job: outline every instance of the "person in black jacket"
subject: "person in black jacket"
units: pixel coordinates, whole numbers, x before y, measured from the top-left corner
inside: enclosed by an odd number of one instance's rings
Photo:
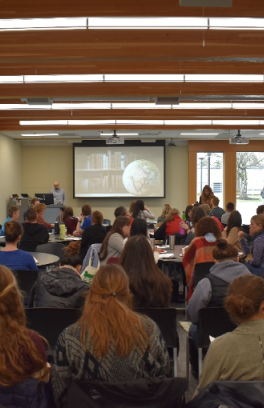
[[[52,271],[48,272],[42,274],[33,287],[30,296],[28,307],[45,307],[68,308],[79,308],[83,305],[85,298],[84,294],[89,290],[89,285],[82,281],[80,275],[81,265],[82,263],[79,251],[80,251],[80,242],[74,241],[64,248],[62,257],[60,260],[60,266]]]
[[[101,212],[99,211],[93,211],[91,219],[92,225],[87,227],[84,231],[82,235],[82,237],[80,253],[82,260],[84,259],[89,248],[92,244],[97,243],[102,243],[106,235],[106,229],[102,226],[103,220],[103,216]]]
[[[37,213],[35,209],[32,208],[27,211],[26,217],[28,222],[26,222],[22,224],[23,228],[23,232],[21,240],[22,242],[27,241],[36,241],[46,243],[49,239],[49,235],[48,230],[44,225],[40,224],[37,223]]]

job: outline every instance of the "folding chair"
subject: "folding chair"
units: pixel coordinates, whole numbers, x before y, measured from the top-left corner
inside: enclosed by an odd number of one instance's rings
[[[49,343],[50,348],[54,348],[56,344],[58,338],[62,331],[67,327],[77,322],[81,315],[81,309],[61,308],[27,308],[25,309],[27,320],[27,327],[31,329],[36,331],[45,338],[46,338]]]
[[[198,282],[208,275],[209,273],[210,268],[214,265],[214,262],[205,262],[201,263],[197,263],[195,266],[194,273],[194,288],[197,286]]]
[[[229,316],[226,310],[222,307],[209,307],[200,310],[199,314],[198,331],[198,371],[200,376],[202,365],[202,348],[208,348],[210,344],[209,336],[218,337],[226,333],[234,330],[238,326],[231,321]]]
[[[173,376],[176,377],[177,375],[177,357],[179,350],[179,338],[177,330],[177,310],[174,308],[137,308],[136,312],[147,315],[151,319],[156,322],[165,340],[167,348],[172,348],[173,352]]]
[[[58,256],[60,259],[62,255],[62,251],[65,247],[65,245],[61,243],[55,242],[49,242],[51,243],[42,244],[38,246],[37,245],[36,252],[43,253],[52,254]]]

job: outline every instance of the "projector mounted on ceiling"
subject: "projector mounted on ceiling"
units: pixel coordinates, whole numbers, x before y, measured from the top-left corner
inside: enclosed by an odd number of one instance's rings
[[[174,143],[174,141],[172,137],[170,141],[168,144],[168,146],[173,147],[173,146],[176,147],[178,146]]]
[[[229,144],[237,144],[241,145],[242,143],[242,145],[249,144],[249,139],[244,138],[241,134],[240,130],[238,130],[237,135],[234,137],[230,139],[229,140]]]
[[[114,130],[113,136],[109,138],[106,140],[106,144],[124,144],[124,138],[122,138],[118,136],[117,137],[116,130]]]

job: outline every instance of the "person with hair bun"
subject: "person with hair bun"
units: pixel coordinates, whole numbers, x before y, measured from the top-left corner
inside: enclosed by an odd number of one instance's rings
[[[48,382],[50,369],[47,364],[47,358],[45,348],[41,337],[34,331],[27,329],[25,312],[21,300],[22,296],[20,292],[15,278],[12,272],[7,267],[0,265],[0,371],[0,398],[1,404],[6,407],[16,407],[23,408],[29,407],[29,402],[36,401],[42,402],[37,405],[41,408],[48,408],[43,392],[45,387],[44,382]]]
[[[239,263],[238,252],[236,248],[232,245],[227,243],[226,239],[220,238],[217,242],[212,254],[214,259],[215,265],[211,267],[208,275],[197,284],[186,310],[187,317],[189,318],[192,323],[190,327],[189,335],[195,344],[190,341],[190,360],[194,374],[198,372],[198,354],[197,350],[198,346],[198,339],[197,326],[199,319],[199,314],[200,310],[207,307],[222,306],[230,283],[238,276],[246,275],[250,275],[250,273],[244,264]]]
[[[233,332],[227,333],[215,339],[211,344],[203,364],[203,367],[197,391],[198,392],[208,384],[214,381],[264,381],[264,352],[263,348],[264,340],[264,279],[250,274],[238,277],[230,284],[224,306],[231,318],[238,326]]]
[[[29,253],[17,248],[17,246],[22,237],[23,229],[20,223],[16,221],[12,221],[5,224],[5,235],[6,245],[1,249],[0,254],[0,264],[6,266],[12,270],[39,270],[34,260],[33,256]]]
[[[264,272],[264,215],[256,215],[251,218],[251,222],[249,228],[250,234],[253,238],[253,245],[251,249],[245,238],[241,239],[241,245],[245,253],[249,255],[250,249],[252,252],[252,259],[245,263],[245,264],[251,273],[258,276],[263,276]]]
[[[85,302],[83,313],[77,324],[70,326],[63,331],[59,338],[54,351],[54,363],[51,370],[51,380],[54,398],[59,407],[58,400],[66,407],[67,397],[62,398],[71,380],[75,380],[115,382],[130,382],[137,379],[149,379],[157,377],[165,377],[167,373],[169,358],[165,342],[157,325],[147,316],[135,313],[132,309],[132,296],[129,289],[129,279],[122,267],[118,265],[102,265],[94,277]]]
[[[81,279],[80,274],[82,263],[80,255],[80,242],[73,241],[63,249],[63,253],[60,262],[59,267],[50,272],[43,273],[33,286],[30,297],[28,307],[44,307],[67,308],[80,308],[84,302],[84,294],[89,290],[89,286]]]

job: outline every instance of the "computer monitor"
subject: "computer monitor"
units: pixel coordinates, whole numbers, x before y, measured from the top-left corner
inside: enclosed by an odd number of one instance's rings
[[[52,193],[36,193],[35,196],[36,197],[38,198],[40,202],[46,204],[44,205],[49,205],[54,204],[54,198]]]

